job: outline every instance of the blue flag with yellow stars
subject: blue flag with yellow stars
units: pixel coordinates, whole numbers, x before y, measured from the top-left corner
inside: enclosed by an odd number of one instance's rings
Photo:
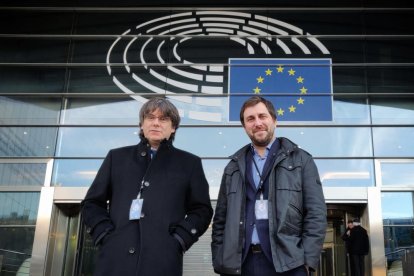
[[[229,59],[229,121],[239,121],[239,115],[241,107],[245,101],[252,96],[257,95],[261,96],[271,101],[275,107],[277,118],[280,121],[332,121],[332,82],[331,59]]]

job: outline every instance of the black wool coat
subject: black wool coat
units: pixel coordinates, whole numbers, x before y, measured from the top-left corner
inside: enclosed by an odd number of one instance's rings
[[[170,140],[162,142],[154,158],[151,161],[149,147],[146,141],[141,141],[138,145],[110,150],[106,157],[82,203],[82,215],[86,226],[96,245],[100,247],[98,258],[95,269],[95,275],[108,275],[167,276],[182,275],[183,252],[189,249],[208,228],[213,213],[210,200],[208,184],[203,171],[200,158],[187,152],[174,148]],[[145,183],[141,192],[144,201],[140,220],[129,220],[129,213],[132,200],[136,199],[145,174]]]
[[[353,227],[350,232],[350,235],[348,239],[349,247],[349,253],[352,255],[368,255],[369,251],[369,238],[367,232],[363,227],[358,225]]]

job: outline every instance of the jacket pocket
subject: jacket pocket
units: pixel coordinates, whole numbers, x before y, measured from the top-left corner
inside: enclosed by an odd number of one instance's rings
[[[286,190],[300,192],[302,191],[302,168],[301,164],[296,164],[288,162],[282,162],[277,168],[276,173],[277,185],[276,189],[281,190]]]
[[[230,168],[226,169],[224,173],[226,181],[226,185],[227,191],[226,189],[227,195],[238,193],[237,192],[242,182],[240,178],[240,174],[238,168],[234,167],[232,168]]]

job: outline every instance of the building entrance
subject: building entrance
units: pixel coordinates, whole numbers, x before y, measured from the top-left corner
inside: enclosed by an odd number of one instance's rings
[[[68,204],[54,204],[52,216],[51,230],[49,234],[48,251],[46,265],[46,275],[61,275],[65,276],[78,275],[93,275],[95,260],[98,252],[81,221],[80,212],[80,206],[77,202]],[[365,207],[363,204],[328,204],[328,226],[322,253],[317,271],[312,275],[319,276],[331,276],[340,275],[345,276],[350,275],[349,271],[344,243],[341,237],[346,228],[346,223],[347,219],[361,216]],[[211,238],[211,226],[207,231],[193,247],[185,254],[184,263],[184,276],[210,276],[217,275],[212,271],[211,260],[210,246]]]

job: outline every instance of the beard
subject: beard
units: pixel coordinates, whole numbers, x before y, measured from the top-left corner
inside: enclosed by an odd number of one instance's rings
[[[269,131],[269,130],[267,127],[266,129],[262,129],[257,131],[253,131],[253,134],[250,134],[248,135],[254,145],[261,147],[264,147],[268,145],[272,140],[274,136],[274,128],[273,131]],[[257,137],[255,134],[259,131],[266,131],[266,135],[265,136]]]

